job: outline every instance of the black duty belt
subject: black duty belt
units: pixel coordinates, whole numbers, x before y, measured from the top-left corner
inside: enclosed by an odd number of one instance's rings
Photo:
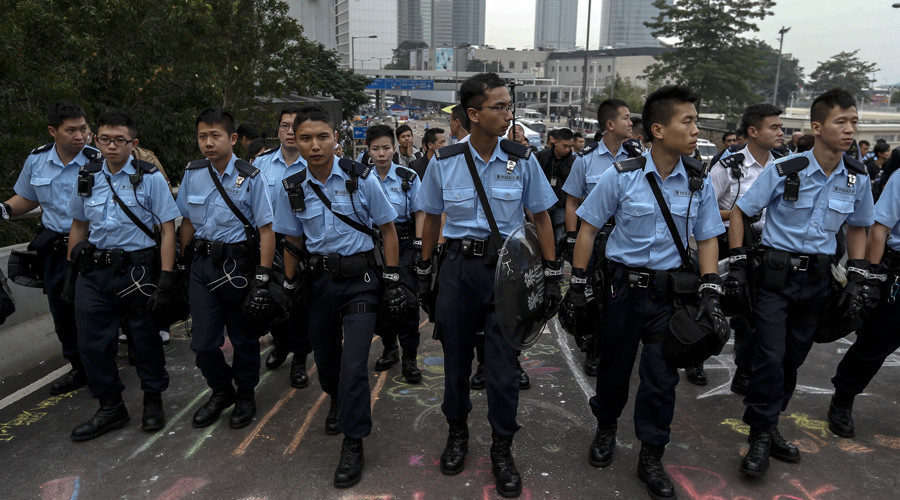
[[[250,255],[249,245],[246,241],[235,243],[225,243],[220,241],[216,241],[201,239],[195,239],[193,244],[195,255],[218,257],[229,255],[236,258]]]
[[[409,220],[404,222],[396,222],[394,223],[397,234],[399,240],[410,240],[415,238],[415,225],[413,220]]]
[[[784,251],[764,246],[762,249],[764,253],[773,252],[785,253],[789,256],[788,263],[790,272],[797,273],[797,272],[822,271],[823,275],[825,271],[829,266],[831,262],[831,257],[824,254],[804,254]]]
[[[485,251],[487,247],[487,240],[482,240],[466,238],[461,239],[451,239],[447,241],[446,248],[450,251],[457,251],[465,257],[484,257]]]
[[[362,275],[371,267],[375,265],[375,259],[374,252],[371,250],[347,256],[336,254],[311,254],[309,261],[310,270],[315,274],[320,274],[326,272],[335,277],[341,277],[348,278]]]
[[[157,247],[151,247],[145,249],[134,251],[125,251],[121,249],[96,249],[93,253],[92,260],[95,267],[100,267],[111,266],[120,268],[127,265],[141,265],[150,266],[154,265],[157,255]]]
[[[661,289],[667,288],[670,280],[670,274],[676,269],[668,270],[657,270],[641,267],[632,267],[610,260],[610,264],[611,270],[621,272],[621,280],[631,288],[647,289],[659,285]]]

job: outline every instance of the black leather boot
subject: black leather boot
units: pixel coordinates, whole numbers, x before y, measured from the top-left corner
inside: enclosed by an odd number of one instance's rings
[[[340,433],[338,422],[339,411],[336,396],[330,396],[330,406],[325,422],[325,433],[328,435],[336,435]]]
[[[288,356],[289,352],[287,349],[281,349],[278,347],[274,347],[270,352],[266,358],[265,363],[267,369],[272,370],[276,369],[282,365],[286,360]]]
[[[801,458],[800,452],[798,448],[790,442],[783,438],[777,428],[770,429],[771,438],[770,453],[771,456],[777,459],[785,462],[794,463],[800,462]]]
[[[234,404],[235,398],[235,391],[230,385],[226,388],[221,390],[213,390],[209,400],[194,413],[192,424],[195,428],[201,428],[206,427],[214,423],[225,409]]]
[[[640,480],[646,483],[650,496],[656,500],[665,499],[670,499],[675,497],[675,491],[672,483],[661,463],[661,460],[664,453],[665,446],[653,446],[642,443],[641,449],[639,454],[638,471],[638,476]]]
[[[465,460],[468,450],[468,442],[469,434],[466,420],[449,420],[449,429],[448,436],[445,448],[442,453],[440,460],[440,470],[443,475],[455,475],[460,473],[464,468]]]
[[[474,374],[472,376],[470,382],[470,389],[475,390],[482,390],[486,387],[485,376],[485,369],[483,363],[479,363]]]
[[[492,465],[492,472],[494,476],[496,490],[499,495],[506,498],[517,497],[521,494],[522,488],[522,478],[518,471],[511,451],[511,447],[513,436],[502,437],[492,432],[493,443],[490,449],[490,454]]]
[[[764,430],[751,428],[749,440],[749,448],[747,453],[743,458],[740,465],[740,471],[747,477],[754,478],[763,476],[769,467],[769,457],[771,453],[771,435],[768,430]]]
[[[412,384],[419,384],[422,380],[422,374],[416,363],[416,354],[414,350],[410,353],[406,352],[403,353],[401,364],[402,375],[407,383]]]
[[[599,424],[597,430],[589,449],[589,461],[590,465],[600,468],[609,466],[612,462],[616,441],[616,434],[617,426],[616,422]]]
[[[847,438],[853,438],[855,434],[854,424],[852,416],[852,401],[849,405],[843,404],[834,397],[830,400],[830,403],[827,415],[828,427],[830,431],[840,437]]]
[[[749,388],[750,374],[746,373],[739,369],[737,369],[734,375],[731,385],[731,392],[744,396],[746,396],[748,392]]]
[[[707,376],[704,369],[702,365],[698,365],[700,366],[686,368],[685,371],[686,378],[691,384],[699,386],[703,386],[707,385],[708,381]]]
[[[376,371],[386,371],[400,361],[400,354],[399,347],[395,346],[388,348],[386,346],[380,358],[376,362],[374,367]]]
[[[118,398],[100,399],[100,406],[96,413],[87,421],[74,428],[71,434],[72,441],[85,441],[96,438],[109,431],[123,427],[130,419],[128,412],[120,395]]]
[[[522,367],[520,362],[518,358],[516,359],[517,379],[518,384],[520,390],[526,390],[531,387],[530,378],[526,371]]]
[[[85,372],[83,366],[79,363],[73,363],[71,370],[52,383],[49,389],[50,395],[59,395],[74,391],[86,385],[87,383]]]
[[[229,419],[229,427],[233,429],[239,429],[245,427],[251,423],[256,412],[255,395],[253,389],[237,389],[234,407]]]
[[[599,366],[599,357],[592,357],[589,351],[584,363],[583,370],[586,375],[592,377],[596,377],[598,372]]]
[[[306,367],[306,356],[301,356],[295,353],[292,360],[290,372],[290,385],[295,388],[306,388],[309,384],[309,378]]]
[[[350,487],[358,483],[361,478],[364,466],[364,457],[362,440],[348,437],[344,437],[339,463],[334,474],[334,486],[340,488]]]
[[[142,426],[142,430],[149,432],[157,431],[163,428],[165,424],[164,410],[162,401],[161,394],[157,392],[145,392],[143,400]]]

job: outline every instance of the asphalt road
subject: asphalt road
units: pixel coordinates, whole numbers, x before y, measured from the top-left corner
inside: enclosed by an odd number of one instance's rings
[[[442,477],[437,466],[447,429],[440,407],[443,389],[443,360],[439,343],[430,339],[431,324],[423,326],[419,363],[425,370],[421,386],[404,384],[397,365],[386,373],[371,372],[374,431],[365,441],[366,467],[362,482],[348,490],[337,490],[330,485],[342,438],[323,434],[327,402],[314,374],[310,387],[298,391],[288,386],[288,365],[271,372],[264,370],[257,392],[258,415],[246,429],[230,430],[225,417],[205,430],[191,427],[192,412],[208,397],[204,381],[194,365],[185,328],[177,329],[165,351],[172,382],[164,397],[168,423],[161,433],[149,434],[140,431],[141,395],[137,376],[122,353],[119,359],[132,421],[126,427],[89,442],[72,443],[68,436],[73,426],[91,416],[97,407],[86,390],[50,398],[45,387],[25,387],[63,365],[61,358],[0,382],[0,494],[5,498],[73,499],[78,498],[145,497],[172,500],[189,496],[204,498],[352,498],[364,499],[493,498],[489,458],[490,430],[486,418],[486,399],[483,391],[473,392],[472,436],[466,472],[454,477]],[[736,469],[749,430],[741,422],[742,400],[727,390],[733,369],[731,347],[706,363],[710,383],[707,387],[679,384],[672,438],[664,460],[682,498],[798,498],[807,500],[837,498],[893,498],[900,478],[900,439],[898,391],[900,356],[895,352],[864,395],[857,398],[857,439],[840,439],[829,432],[823,419],[830,395],[830,377],[848,342],[816,346],[800,372],[800,388],[782,420],[781,432],[804,451],[801,464],[774,463],[763,481],[744,481]],[[646,498],[645,488],[634,475],[638,448],[631,423],[631,401],[620,420],[617,454],[613,466],[600,470],[587,465],[586,453],[595,425],[586,402],[596,382],[579,371],[582,355],[552,321],[537,345],[523,353],[523,364],[533,380],[533,388],[520,393],[519,421],[522,426],[514,441],[514,452],[525,480],[523,498]],[[370,368],[382,350],[376,337],[370,356]]]

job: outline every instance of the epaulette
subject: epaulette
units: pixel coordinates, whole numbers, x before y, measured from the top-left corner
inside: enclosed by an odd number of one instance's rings
[[[54,146],[54,143],[50,143],[46,144],[33,149],[29,154],[36,154],[48,151],[49,150]]]
[[[202,159],[200,160],[196,160],[189,162],[187,166],[186,165],[186,170],[191,170],[195,169],[206,168],[209,163],[209,159]]]
[[[728,147],[728,151],[733,154],[734,153],[736,153],[740,151],[745,147],[743,146],[737,145],[733,145]]]
[[[844,163],[848,170],[855,174],[860,175],[868,175],[868,172],[865,167],[863,163],[852,157],[848,155],[844,154],[843,157]]]
[[[413,182],[417,177],[417,173],[413,170],[407,167],[401,166],[403,165],[398,165],[396,169],[397,175],[402,179],[409,182]]]
[[[363,164],[364,165],[374,165],[374,162],[369,154],[368,149],[366,149],[360,158],[359,163]],[[397,153],[395,153],[395,158],[398,158]],[[395,163],[400,160],[394,160]]]
[[[80,173],[87,174],[94,174],[101,171],[102,167],[102,162],[90,162],[80,168]]]
[[[260,170],[244,160],[238,158],[235,161],[235,167],[242,176],[252,178],[259,174]]]
[[[283,184],[286,189],[288,189],[301,184],[305,181],[306,177],[306,173],[307,169],[302,169],[302,170],[283,179]]]
[[[578,154],[578,155],[583,157],[586,156],[591,153],[595,150],[597,149],[599,142],[596,142],[590,146],[587,147],[582,149]]]
[[[772,148],[770,151],[774,159],[778,159],[787,156],[792,153],[790,153],[790,151],[785,148]]]
[[[630,158],[613,164],[618,173],[621,173],[639,170],[644,168],[646,164],[646,156],[638,156],[640,157]]]
[[[518,158],[529,158],[532,152],[530,148],[518,143],[504,139],[500,139],[500,148],[509,155],[512,155]]]
[[[340,158],[338,164],[343,170],[353,177],[365,179],[371,171],[371,167],[362,164],[346,158]]]
[[[739,173],[740,166],[744,161],[745,157],[744,157],[743,153],[736,153],[732,155],[720,160],[719,163],[723,168],[734,171],[736,168]]]
[[[278,151],[279,148],[275,147],[277,148],[272,148],[261,152],[255,157],[257,158],[271,154],[277,151]]]
[[[642,155],[645,151],[642,143],[637,139],[630,139],[623,141],[621,146],[625,151],[627,155],[631,158],[635,158]]]
[[[92,162],[103,162],[103,157],[100,151],[96,149],[89,146],[85,146],[81,151],[85,156],[87,158]]]
[[[702,161],[700,161],[688,155],[682,155],[681,157],[683,165],[688,172],[689,176],[694,176],[705,177],[707,173],[706,168]]]
[[[151,174],[155,173],[159,170],[156,165],[142,160],[134,159],[133,158],[132,163],[136,169],[140,171],[144,174]]]
[[[463,153],[468,146],[467,142],[459,142],[454,144],[440,148],[436,151],[435,155],[438,160],[452,157]]]
[[[794,173],[799,172],[806,168],[809,164],[809,159],[804,155],[798,155],[796,156],[788,157],[783,161],[774,163],[775,169],[779,176],[784,177]]]

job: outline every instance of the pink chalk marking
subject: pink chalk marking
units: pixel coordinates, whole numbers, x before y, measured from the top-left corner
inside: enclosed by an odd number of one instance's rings
[[[725,500],[725,498],[716,494],[727,486],[727,481],[720,474],[701,468],[685,466],[667,465],[666,469],[671,477],[687,494],[687,496],[693,500]],[[705,486],[710,482],[708,477],[703,476],[712,476],[715,484],[710,487]]]
[[[424,459],[425,455],[423,454],[419,454],[421,455],[411,455],[409,461],[409,465],[412,466],[417,466],[424,467]]]
[[[69,476],[46,482],[40,485],[41,494],[42,500],[68,500],[77,498],[78,492],[79,476]]]
[[[200,478],[181,478],[165,492],[158,497],[157,500],[176,500],[194,492],[209,483],[208,480]]]

